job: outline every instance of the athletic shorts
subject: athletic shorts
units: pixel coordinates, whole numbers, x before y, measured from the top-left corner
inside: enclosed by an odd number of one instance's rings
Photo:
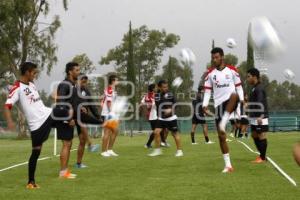
[[[225,101],[216,108],[216,112],[217,112],[216,118],[215,120],[217,126],[220,122],[226,109],[226,107],[229,102],[229,100]],[[237,103],[234,108],[234,110],[236,110],[238,106],[238,103]]]
[[[269,130],[269,126],[267,125],[251,125],[251,130],[254,131],[259,134],[264,132],[268,132]]]
[[[240,121],[241,125],[248,125],[249,124],[249,120],[245,117],[242,117]]]
[[[157,121],[156,128],[160,128],[163,129],[165,128],[174,133],[174,132],[178,132],[179,130],[177,123],[177,120],[168,121],[158,120]]]
[[[41,146],[48,138],[52,128],[55,127],[59,124],[63,122],[57,120],[53,118],[53,116],[58,117],[67,117],[68,115],[68,111],[69,110],[53,108],[52,112],[46,120],[37,130],[31,131],[32,148],[33,147]]]
[[[192,120],[192,124],[206,124],[206,119],[205,121],[204,115],[201,115],[197,114],[199,115],[194,114]]]
[[[159,120],[149,120],[150,125],[152,130],[154,130],[156,128],[157,124],[157,121]]]

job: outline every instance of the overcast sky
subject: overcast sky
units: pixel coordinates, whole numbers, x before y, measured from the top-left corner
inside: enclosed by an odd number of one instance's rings
[[[193,67],[195,88],[199,81],[200,76],[210,58],[211,41],[214,39],[217,46],[223,47],[226,53],[233,53],[239,57],[239,63],[246,59],[246,48],[247,28],[250,20],[256,16],[266,16],[273,22],[287,44],[287,52],[278,61],[268,64],[268,75],[271,79],[275,79],[280,81],[284,81],[283,70],[288,67],[296,73],[295,83],[300,84],[300,80],[296,78],[300,73],[300,67],[298,63],[300,40],[300,0],[259,0],[70,0],[69,7],[67,11],[62,10],[62,4],[60,0],[51,0],[52,8],[51,15],[57,14],[61,16],[62,25],[56,36],[56,42],[59,46],[58,55],[59,60],[57,64],[53,69],[50,76],[43,74],[38,81],[38,88],[49,91],[49,82],[56,80],[62,80],[64,77],[64,70],[66,62],[70,61],[76,54],[86,53],[97,67],[97,73],[106,73],[114,70],[113,66],[99,66],[98,62],[102,56],[106,54],[108,50],[120,44],[123,35],[128,29],[129,22],[131,19],[134,29],[145,24],[151,29],[164,29],[168,32],[178,34],[181,38],[180,43],[170,51],[165,53],[165,58],[169,55],[178,57],[180,49],[187,47],[193,50],[197,58],[197,63]],[[230,49],[226,47],[225,42],[228,37],[234,38],[238,46],[234,49]],[[165,64],[165,59],[161,65]]]

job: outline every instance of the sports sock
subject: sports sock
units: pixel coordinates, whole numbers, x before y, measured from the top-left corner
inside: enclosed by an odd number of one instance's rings
[[[35,183],[35,173],[37,162],[38,159],[41,151],[40,149],[32,149],[32,153],[29,160],[28,168],[29,176],[28,183]]]
[[[146,145],[149,146],[151,146],[151,144],[154,139],[154,133],[152,132],[149,137],[148,141]]]
[[[264,140],[260,140],[260,148],[261,150],[260,155],[261,159],[265,160],[266,158],[267,143],[267,139],[262,139]]]
[[[207,136],[205,136],[205,141],[208,142],[209,142],[209,137]]]
[[[191,137],[192,143],[195,143],[195,136],[194,138],[195,133],[193,132],[191,132]]]
[[[256,147],[259,152],[261,152],[260,147],[260,142],[259,138],[254,138],[254,142]]]
[[[227,154],[223,154],[223,158],[225,163],[225,167],[230,167],[231,168],[232,167],[230,159],[230,156],[228,152]]]
[[[225,111],[222,117],[222,119],[220,123],[220,129],[224,131],[225,131],[226,127],[226,125],[230,117],[230,113],[226,111]]]

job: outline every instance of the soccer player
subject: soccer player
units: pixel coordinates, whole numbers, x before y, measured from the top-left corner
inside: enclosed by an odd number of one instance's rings
[[[67,63],[65,68],[66,78],[61,82],[59,84],[57,88],[56,102],[58,107],[66,109],[74,110],[74,113],[76,108],[74,104],[75,95],[77,95],[77,91],[75,86],[77,81],[77,79],[80,73],[80,68],[78,63],[72,62]],[[72,126],[66,123],[61,123],[57,128],[57,138],[62,141],[62,147],[60,155],[61,165],[61,169],[58,177],[65,178],[69,178],[71,179],[76,178],[76,174],[71,174],[69,168],[68,170],[68,165],[70,156],[70,152],[72,145],[72,140],[74,135],[75,115],[73,114]]]
[[[175,141],[177,149],[175,156],[179,157],[183,156],[183,152],[181,148],[181,144],[177,123],[177,117],[175,113],[175,108],[176,102],[174,96],[168,89],[168,84],[165,80],[161,80],[158,84],[158,87],[160,87],[160,93],[156,94],[155,99],[156,106],[157,110],[158,119],[155,130],[154,129],[155,139],[155,147],[156,147],[153,151],[149,156],[158,156],[162,154],[162,152],[160,148],[161,138],[160,139],[160,134],[163,129],[167,129],[172,132],[172,135]]]
[[[93,124],[100,125],[98,124],[104,123],[103,122],[99,113],[92,99],[91,98],[91,94],[87,87],[88,82],[88,78],[86,75],[80,74],[80,79],[78,82],[77,91],[77,95],[79,92],[79,94],[75,100],[76,104],[76,110],[82,110],[84,111],[80,113],[81,115],[79,121],[76,121],[76,125],[77,131],[79,138],[79,143],[77,153],[77,162],[75,165],[76,168],[86,168],[87,166],[82,163],[82,160],[85,148],[86,143],[88,143],[90,149],[94,151],[97,149],[97,145],[92,145],[90,139],[89,140],[88,130],[84,123]],[[92,112],[92,115],[89,115],[88,112]]]
[[[152,131],[146,144],[145,143],[145,148],[152,148],[151,144],[154,139],[154,130],[156,126],[157,120],[157,109],[155,103],[155,89],[156,85],[154,84],[150,84],[148,87],[148,93],[142,98],[141,103],[142,104],[147,106],[147,118],[150,124]],[[168,144],[165,139],[167,130],[164,129],[160,134],[161,140],[161,146],[166,147],[168,147]]]
[[[54,116],[59,117],[67,117],[73,114],[71,110],[60,109],[56,108],[52,109],[45,106],[42,101],[36,88],[33,82],[36,78],[38,72],[36,64],[30,62],[26,62],[20,65],[20,79],[16,81],[14,85],[10,91],[6,102],[4,108],[4,115],[7,121],[8,127],[10,130],[14,130],[15,125],[12,119],[11,110],[12,106],[17,103],[25,116],[30,130],[32,143],[32,152],[28,164],[28,175],[29,173],[27,188],[30,189],[35,189],[39,188],[35,181],[35,173],[38,159],[41,152],[42,147],[43,143],[47,140],[51,130],[51,128],[62,122],[56,121]],[[75,121],[69,120],[66,126],[70,126]]]
[[[192,101],[193,107],[194,112],[192,120],[192,126],[191,135],[192,145],[194,145],[198,144],[195,140],[195,132],[198,124],[201,124],[203,129],[203,133],[205,138],[205,144],[212,144],[215,142],[210,141],[208,135],[208,126],[206,122],[202,107],[203,98],[203,94],[204,90],[203,91],[203,86],[199,86],[197,95],[196,99]]]
[[[245,93],[244,99],[244,103],[245,104],[241,105],[241,119],[240,123],[241,127],[241,133],[242,139],[243,137],[248,138],[247,127],[248,129],[249,122],[248,117],[246,113],[247,108],[248,104],[248,97]]]
[[[244,98],[244,96],[240,78],[236,68],[232,66],[225,65],[224,60],[224,53],[221,48],[215,47],[211,52],[213,67],[209,68],[206,74],[205,83],[204,82],[205,91],[203,103],[203,109],[205,113],[209,113],[207,105],[208,106],[211,95],[213,89],[213,96],[215,109],[217,113],[216,120],[216,124],[220,145],[221,150],[225,164],[224,170],[221,172],[225,173],[232,172],[233,168],[231,164],[229,152],[229,148],[226,139],[226,125],[230,117],[230,115],[236,108],[239,101],[242,102]]]
[[[104,90],[104,98],[102,102],[102,112],[101,114],[105,121],[106,120],[110,119],[110,118],[113,113],[111,113],[112,106],[117,96],[117,94],[115,90],[115,88],[118,83],[118,79],[116,75],[110,75],[108,79],[109,86]],[[101,155],[104,157],[117,156],[119,155],[113,151],[113,146],[115,142],[118,132],[117,130],[113,130],[107,127],[104,127],[104,134],[102,138],[102,151]]]
[[[260,72],[255,68],[250,68],[247,73],[247,81],[249,85],[254,86],[250,93],[249,102],[248,109],[249,107],[249,115],[251,127],[252,137],[257,149],[260,153],[260,157],[259,155],[253,163],[262,163],[266,161],[267,141],[267,134],[269,126],[268,125],[268,111],[267,98],[266,93],[263,86],[260,82]]]

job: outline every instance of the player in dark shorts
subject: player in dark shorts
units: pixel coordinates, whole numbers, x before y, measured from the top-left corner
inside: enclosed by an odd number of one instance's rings
[[[76,123],[76,127],[79,139],[79,143],[77,153],[77,162],[75,165],[76,168],[84,168],[88,167],[86,165],[82,163],[82,160],[85,148],[86,143],[89,141],[88,128],[87,130],[86,124],[90,124],[99,125],[103,123],[103,120],[100,115],[96,106],[96,102],[94,102],[91,96],[91,94],[87,87],[88,82],[88,78],[85,74],[80,74],[80,80],[78,81],[78,85],[76,85],[77,91],[77,95],[75,95],[75,97],[74,101],[76,105],[75,113]],[[80,112],[80,117],[76,114],[79,110]],[[81,119],[76,119],[79,118]]]
[[[196,99],[192,101],[193,107],[194,112],[192,120],[192,124],[191,137],[192,145],[194,145],[198,144],[195,140],[195,132],[198,124],[202,124],[201,125],[203,129],[203,133],[205,138],[205,144],[211,144],[215,142],[210,141],[208,135],[208,126],[206,122],[202,107],[203,97],[203,93],[204,91],[203,86],[199,86],[197,95]]]
[[[35,181],[35,173],[37,162],[41,152],[43,143],[48,139],[50,132],[52,127],[56,127],[63,122],[58,120],[58,118],[63,118],[66,122],[70,121],[72,115],[72,111],[60,107],[49,108],[44,105],[33,82],[35,80],[38,73],[37,66],[36,64],[30,62],[26,62],[20,65],[20,69],[21,75],[20,80],[16,82],[10,91],[6,102],[4,108],[4,115],[7,121],[8,127],[10,130],[14,130],[15,126],[12,118],[11,109],[13,105],[18,104],[24,114],[31,133],[32,148],[32,152],[28,164],[28,180],[27,189],[35,189],[39,188]],[[65,125],[68,126],[69,124]]]
[[[260,157],[259,155],[253,163],[262,163],[266,161],[267,141],[267,133],[269,129],[268,122],[268,111],[267,98],[266,93],[263,86],[260,82],[260,71],[255,68],[250,68],[247,73],[247,81],[249,85],[254,86],[250,94],[248,106],[252,137],[257,149],[260,153]]]
[[[160,93],[156,94],[155,98],[155,102],[157,110],[158,119],[155,130],[154,129],[155,139],[155,147],[154,151],[148,156],[158,156],[162,154],[162,152],[160,148],[160,134],[163,129],[167,129],[172,132],[172,136],[173,136],[176,144],[177,150],[175,156],[179,157],[183,156],[183,152],[181,148],[181,144],[178,127],[177,122],[177,117],[175,113],[175,107],[176,103],[174,95],[170,92],[168,90],[168,83],[164,80],[158,82],[158,87],[160,87]]]
[[[150,135],[148,140],[146,144],[145,143],[145,148],[152,148],[151,144],[154,139],[154,131],[156,127],[157,121],[157,109],[155,103],[155,89],[156,85],[154,84],[150,84],[148,87],[148,92],[143,98],[141,102],[141,104],[146,106],[147,110],[147,118],[150,124],[152,132]],[[161,140],[161,146],[167,146],[167,144],[165,138],[165,131],[168,131],[164,129],[160,134]]]

